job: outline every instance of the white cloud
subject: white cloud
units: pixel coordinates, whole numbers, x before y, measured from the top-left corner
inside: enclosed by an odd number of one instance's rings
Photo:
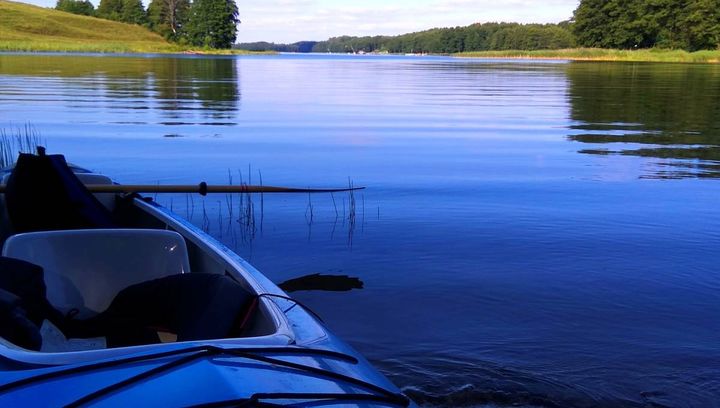
[[[520,0],[501,1],[495,0],[423,0],[351,1],[303,0],[296,2],[284,0],[246,0],[240,8],[243,23],[239,28],[239,42],[266,41],[290,43],[301,40],[321,40],[340,35],[394,35],[437,27],[460,26],[477,22],[504,21],[549,23],[569,19],[580,0],[546,0],[541,2]]]
[[[304,40],[322,40],[339,35],[393,35],[439,27],[462,26],[478,22],[503,21],[509,22],[538,23],[558,22],[569,18],[580,0],[546,0],[540,1],[518,0],[318,0],[237,0],[241,22],[238,32],[238,42],[266,41],[288,43]],[[56,0],[25,0],[34,4],[50,7],[54,6]],[[92,0],[96,5],[101,0]]]

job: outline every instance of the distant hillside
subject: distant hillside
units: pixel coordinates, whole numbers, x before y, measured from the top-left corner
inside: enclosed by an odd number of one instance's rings
[[[169,43],[159,35],[143,27],[101,19],[77,15],[16,2],[0,0],[0,51],[67,51],[90,52],[167,52],[179,50],[178,46]]]

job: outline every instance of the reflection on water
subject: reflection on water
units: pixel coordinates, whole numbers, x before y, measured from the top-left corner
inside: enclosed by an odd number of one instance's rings
[[[33,56],[0,54],[0,128],[33,123],[53,151],[125,183],[216,184],[251,182],[306,187],[343,185],[349,176],[368,189],[357,195],[165,196],[156,198],[235,250],[275,282],[293,281],[298,275],[311,274],[295,288],[321,287],[317,276],[347,275],[350,288],[362,281],[363,291],[298,291],[293,294],[421,403],[444,406],[599,407],[717,407],[720,297],[717,249],[720,244],[720,213],[717,204],[718,148],[718,68],[710,65],[561,63],[380,56],[291,55],[221,59],[210,58]],[[647,178],[695,178],[665,182]]]
[[[19,103],[51,103],[65,105],[69,114],[74,110],[83,110],[87,117],[76,120],[93,120],[87,116],[87,111],[94,108],[102,110],[103,114],[118,115],[114,123],[134,126],[148,124],[146,118],[155,118],[158,124],[171,126],[184,125],[228,126],[236,125],[241,96],[237,59],[217,57],[213,58],[177,57],[142,58],[137,57],[113,58],[112,63],[108,63],[109,57],[74,56],[71,60],[52,56],[0,55],[0,72],[4,75],[22,76],[23,80],[0,90],[0,97],[13,98]],[[22,88],[35,77],[40,81],[46,81],[53,91],[35,90],[27,94]],[[148,111],[152,113],[139,116],[144,120],[123,120],[126,111]],[[183,135],[168,131],[166,137],[179,137]],[[54,81],[62,82],[55,87]]]
[[[720,177],[720,68],[715,65],[596,63],[569,63],[566,70],[568,80],[572,120],[580,122],[569,127],[580,132],[570,135],[569,140],[597,145],[591,148],[584,148],[578,151],[585,154],[635,156],[654,159],[655,168],[643,177],[656,178]]]

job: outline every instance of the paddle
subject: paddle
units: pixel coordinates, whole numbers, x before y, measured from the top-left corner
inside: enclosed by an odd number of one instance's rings
[[[326,193],[352,191],[364,189],[366,187],[330,188],[298,188],[271,186],[253,185],[208,185],[204,181],[198,185],[119,185],[115,184],[111,185],[86,185],[86,188],[93,193],[197,193],[204,195],[211,193]],[[6,185],[0,185],[0,194],[5,192]]]
[[[323,275],[316,273],[288,280],[277,285],[286,292],[309,291],[349,291],[355,289],[362,289],[364,285],[362,281],[358,278],[345,275]]]

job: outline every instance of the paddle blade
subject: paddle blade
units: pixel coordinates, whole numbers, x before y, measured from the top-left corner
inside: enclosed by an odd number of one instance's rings
[[[350,291],[354,289],[363,289],[364,283],[358,278],[345,275],[322,275],[316,273],[288,280],[277,285],[286,292],[309,291],[334,291],[338,292],[345,291]]]

